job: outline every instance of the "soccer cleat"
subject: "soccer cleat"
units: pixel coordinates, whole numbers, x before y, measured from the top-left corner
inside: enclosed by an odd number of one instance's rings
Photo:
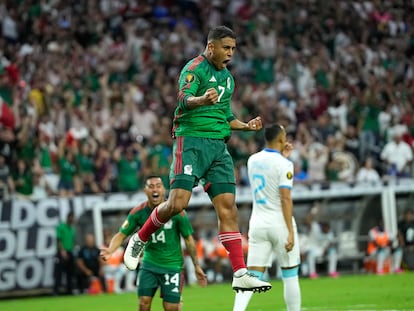
[[[239,277],[233,276],[232,288],[237,292],[240,291],[251,291],[261,293],[259,292],[264,292],[270,290],[272,286],[270,283],[259,280],[259,278],[248,272],[246,272],[246,273]]]
[[[128,243],[127,247],[124,253],[124,263],[126,267],[130,270],[136,270],[137,267],[139,262],[139,258],[144,248],[146,243],[140,240],[138,236],[138,234],[134,234],[130,239]]]
[[[400,274],[404,272],[404,270],[400,268],[398,268],[394,270],[394,273]]]
[[[332,278],[338,278],[339,277],[339,273],[335,271],[335,272],[328,273],[330,274],[328,275]]]
[[[318,279],[319,277],[319,275],[318,274],[314,272],[315,273],[311,273],[309,276],[310,279]]]

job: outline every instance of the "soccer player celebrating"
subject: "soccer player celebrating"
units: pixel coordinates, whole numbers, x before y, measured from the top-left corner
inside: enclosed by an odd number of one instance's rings
[[[248,174],[251,186],[253,198],[253,206],[249,226],[249,242],[247,262],[249,271],[261,279],[266,267],[270,267],[272,262],[272,254],[275,253],[282,270],[282,278],[284,285],[284,299],[288,311],[296,311],[301,309],[301,296],[298,277],[298,267],[300,263],[300,256],[296,225],[293,215],[293,204],[291,196],[291,190],[293,183],[293,163],[287,159],[292,149],[291,144],[287,143],[285,129],[280,125],[274,124],[265,127],[265,134],[266,148],[250,157],[247,164],[248,168]],[[238,292],[236,296],[233,311],[241,311],[246,309],[251,297],[251,292]]]
[[[236,45],[236,37],[232,30],[224,26],[219,26],[209,31],[206,49],[202,54],[188,62],[181,71],[179,81],[178,101],[173,122],[173,135],[174,139],[173,156],[170,173],[171,190],[168,200],[155,208],[150,217],[136,235],[131,238],[124,256],[124,263],[130,269],[134,269],[138,266],[139,256],[152,233],[162,226],[173,216],[180,213],[187,207],[192,194],[192,190],[200,181],[204,183],[204,187],[210,198],[218,216],[219,228],[219,239],[228,252],[234,274],[232,286],[234,290],[255,291],[264,291],[271,288],[271,284],[260,280],[247,271],[242,248],[242,240],[238,225],[238,214],[235,202],[235,179],[233,161],[227,149],[226,142],[231,134],[231,130],[259,131],[262,127],[262,122],[259,116],[246,123],[236,119],[231,110],[231,99],[234,89],[234,80],[229,70],[226,68],[234,53]]]
[[[184,239],[187,250],[193,262],[198,283],[202,286],[207,285],[206,276],[198,262],[195,243],[192,235],[193,229],[185,211],[174,216],[161,228],[153,234],[144,252],[142,264],[140,267],[138,288],[139,306],[139,311],[150,311],[153,297],[158,287],[160,287],[163,304],[165,311],[176,311],[180,310],[181,291],[183,283],[183,277],[182,273],[183,265],[183,255],[180,240],[181,235]],[[119,247],[127,236],[131,235],[138,227],[142,226],[151,214],[152,210],[159,204],[165,201],[165,189],[161,178],[157,176],[151,176],[146,179],[144,191],[148,200],[132,209],[118,232],[112,238],[108,247],[101,248],[101,255],[104,260],[108,260],[111,256]]]

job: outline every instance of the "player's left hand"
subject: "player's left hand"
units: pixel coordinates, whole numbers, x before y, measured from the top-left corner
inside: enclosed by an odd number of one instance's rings
[[[247,123],[248,129],[253,131],[257,131],[261,130],[263,126],[261,117],[257,117],[251,120]]]
[[[195,268],[195,270],[197,281],[200,286],[205,287],[207,284],[207,279],[206,275],[200,266],[197,265]]]

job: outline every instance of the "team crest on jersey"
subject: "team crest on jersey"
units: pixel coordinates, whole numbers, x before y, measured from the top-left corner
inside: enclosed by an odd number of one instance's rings
[[[195,76],[192,74],[190,73],[186,75],[185,80],[186,83],[190,83],[194,81],[195,80]]]
[[[127,228],[129,224],[128,220],[125,220],[123,224],[122,223],[122,228],[125,229]]]
[[[288,172],[287,175],[287,177],[290,181],[293,177],[293,176],[292,172]]]
[[[163,229],[171,229],[173,224],[172,220],[171,219],[166,223],[165,223],[163,227],[165,228]]]

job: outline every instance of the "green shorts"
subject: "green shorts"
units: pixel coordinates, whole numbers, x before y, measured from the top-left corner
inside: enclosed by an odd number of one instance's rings
[[[160,288],[160,294],[162,298],[165,302],[174,303],[178,303],[180,302],[184,278],[183,277],[183,273],[181,272],[158,273],[148,270],[144,269],[140,269],[138,276],[139,283],[138,284],[138,296],[143,296],[154,297],[155,294],[158,288]]]
[[[170,179],[171,189],[178,188],[190,191],[201,181],[207,193],[213,198],[217,195],[223,193],[231,193],[235,194],[235,178],[233,161],[231,156],[227,149],[227,146],[224,140],[193,137],[183,137],[179,136],[174,140],[173,153],[173,160],[170,169]]]

